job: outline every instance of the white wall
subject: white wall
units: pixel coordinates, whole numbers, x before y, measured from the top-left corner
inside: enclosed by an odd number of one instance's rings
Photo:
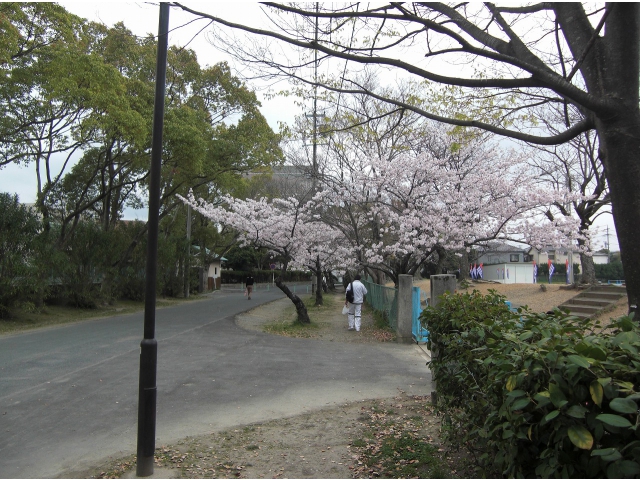
[[[504,264],[483,265],[483,277],[485,280],[489,280],[507,284],[520,283],[533,283],[533,264],[528,263],[524,264],[510,263],[502,263]]]
[[[209,265],[207,277],[216,278],[220,277],[221,275],[221,265],[220,261],[215,261],[209,264]]]

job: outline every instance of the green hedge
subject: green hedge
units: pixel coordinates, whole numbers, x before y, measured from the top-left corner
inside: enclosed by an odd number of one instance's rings
[[[244,283],[246,277],[250,274],[253,276],[256,283],[268,283],[272,282],[274,271],[270,270],[238,271],[239,270],[221,270],[221,281],[223,284]],[[296,271],[288,271],[283,274],[279,271],[275,271],[275,276],[282,276],[284,282],[295,282],[310,281],[312,277],[312,274],[308,272]]]
[[[608,264],[594,264],[595,270],[596,278],[600,280],[621,280],[625,278],[622,263],[620,261],[612,262]]]
[[[521,309],[514,314],[504,305],[505,298],[492,291],[486,297],[476,291],[460,295],[446,295],[436,308],[427,308],[420,318],[429,332],[429,347],[437,354],[429,364],[437,387],[437,408],[443,414],[449,440],[464,444],[471,450],[484,474],[491,476],[554,478],[619,478],[640,476],[640,435],[638,411],[640,376],[640,327],[627,316],[617,321],[610,330],[602,330],[597,322],[578,319],[556,309],[553,314],[540,314]]]
[[[561,276],[566,276],[566,263],[554,263],[554,277]],[[548,263],[540,263],[538,266],[538,277],[548,277],[549,269]],[[573,263],[573,271],[574,275],[580,274],[580,265],[577,263]]]

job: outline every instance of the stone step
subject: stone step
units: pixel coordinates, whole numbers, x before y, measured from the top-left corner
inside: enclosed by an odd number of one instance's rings
[[[572,304],[585,305],[599,307],[604,307],[609,306],[612,302],[607,299],[594,299],[587,296],[583,297],[576,297],[571,299],[567,301],[564,305],[569,306]]]
[[[620,293],[623,295],[627,294],[626,293],[626,288],[625,286],[613,285],[597,285],[590,287],[588,291],[614,291]]]
[[[582,319],[590,318],[593,315],[591,314],[590,314],[582,312],[570,312],[570,315]]]
[[[594,286],[563,303],[560,307],[564,309],[568,309],[571,315],[583,319],[592,317],[612,307],[618,300],[626,295],[626,289],[621,287],[604,285],[599,286]]]
[[[615,302],[616,301],[624,296],[626,292],[596,291],[588,290],[573,298],[579,298],[598,299],[607,300],[611,302]]]
[[[583,313],[588,315],[586,316],[590,316],[600,311],[603,308],[596,306],[583,305],[571,304],[564,304],[560,306],[566,308],[573,314],[576,313]]]

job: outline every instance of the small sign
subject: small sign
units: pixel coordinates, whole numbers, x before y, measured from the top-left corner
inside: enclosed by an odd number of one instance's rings
[[[276,266],[276,265],[277,264],[274,263],[270,264],[270,268],[271,270],[275,270]]]

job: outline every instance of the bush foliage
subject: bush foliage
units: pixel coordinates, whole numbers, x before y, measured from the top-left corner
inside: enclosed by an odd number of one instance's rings
[[[595,321],[578,319],[556,309],[552,314],[533,313],[523,308],[511,313],[504,302],[505,298],[494,291],[485,296],[476,291],[470,294],[444,296],[440,305],[423,311],[421,319],[430,332],[429,345],[435,354],[430,364],[436,386],[438,408],[445,418],[451,440],[466,444],[476,455],[477,464],[490,476],[558,478],[631,478],[640,476],[640,435],[638,409],[640,377],[640,327],[629,317],[623,317],[605,330]]]
[[[615,261],[608,264],[594,264],[595,270],[596,278],[600,280],[620,280],[625,278],[623,269],[622,262],[618,261]]]

